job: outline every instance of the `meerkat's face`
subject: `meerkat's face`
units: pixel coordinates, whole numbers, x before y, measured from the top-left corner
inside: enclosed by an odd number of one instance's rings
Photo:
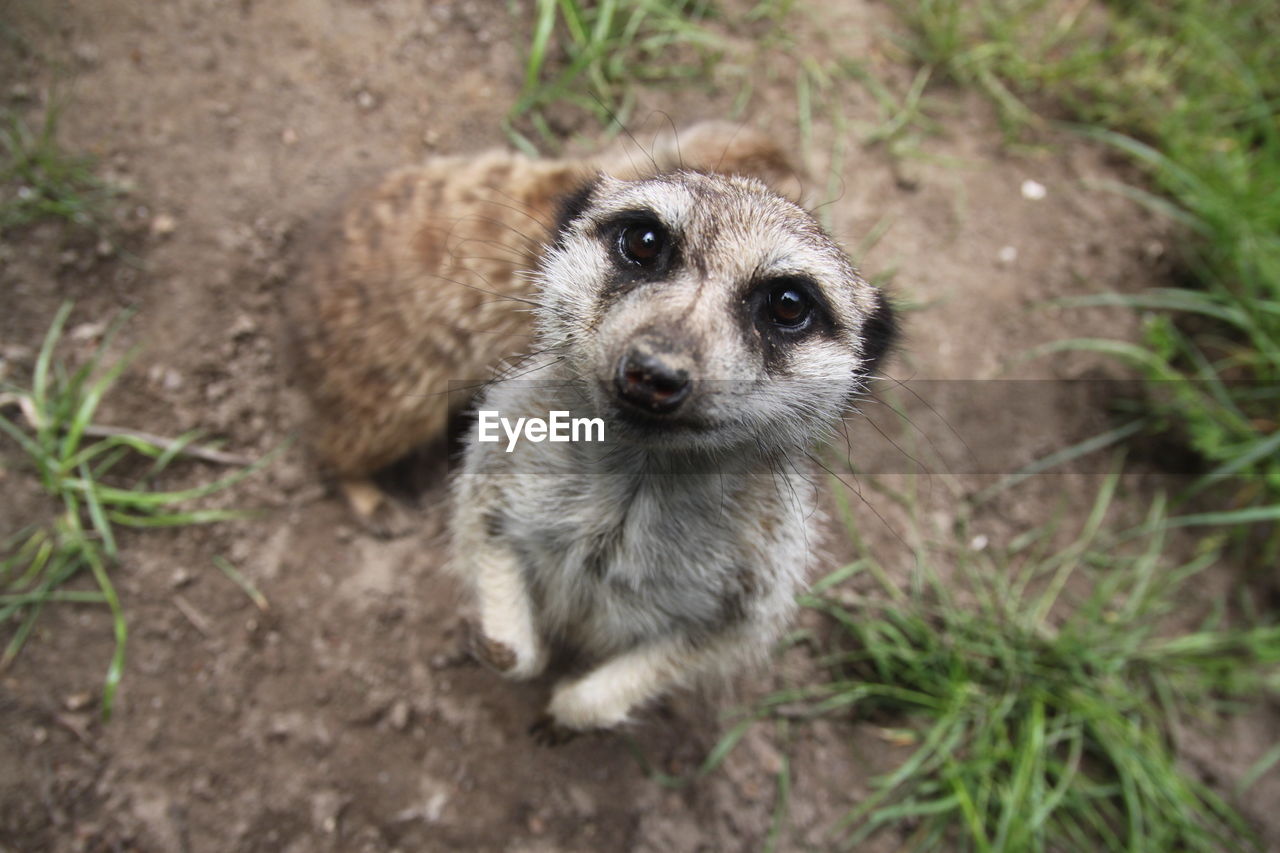
[[[842,251],[806,212],[751,179],[682,172],[629,183],[602,176],[565,202],[557,232],[539,272],[542,296],[537,314],[544,343],[566,359],[570,371],[586,383],[593,408],[624,438],[669,447],[795,446],[811,442],[833,428],[862,388],[893,337],[893,318],[883,295],[861,278]]]

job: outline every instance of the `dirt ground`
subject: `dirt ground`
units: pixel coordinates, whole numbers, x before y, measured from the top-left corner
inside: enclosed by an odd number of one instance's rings
[[[743,677],[736,697],[679,696],[650,712],[628,736],[587,737],[550,751],[525,736],[551,685],[510,686],[462,659],[455,590],[440,571],[444,495],[437,478],[418,499],[419,533],[382,542],[356,528],[296,445],[227,500],[266,511],[255,521],[126,535],[117,583],[129,620],[128,664],[113,720],[102,725],[93,706],[111,649],[106,609],[49,608],[17,663],[0,677],[0,850],[754,850],[763,846],[773,816],[776,773],[788,754],[794,786],[779,849],[826,849],[830,825],[869,789],[869,779],[907,754],[867,725],[834,719],[796,727],[785,745],[769,724],[755,725],[718,771],[677,790],[657,784],[634,754],[667,773],[690,773],[724,732],[723,710],[813,670],[802,651],[787,652],[770,672]],[[35,114],[55,81],[68,102],[59,136],[68,149],[94,152],[105,178],[127,188],[117,249],[46,224],[12,233],[0,245],[0,339],[8,362],[25,370],[60,301],[74,298],[75,346],[86,348],[117,309],[135,308],[120,347],[144,346],[101,415],[106,423],[174,435],[197,427],[256,458],[295,433],[302,409],[282,364],[280,299],[297,271],[309,228],[350,190],[389,168],[431,155],[507,146],[499,123],[520,90],[529,3],[514,15],[504,0],[321,0],[0,2],[0,12],[26,43],[2,54],[0,97]],[[933,90],[944,127],[907,166],[850,138],[840,195],[828,208],[835,234],[852,247],[883,222],[890,228],[862,262],[869,274],[894,268],[893,291],[909,304],[903,348],[888,373],[909,380],[1074,379],[1107,375],[1087,359],[1011,360],[1030,346],[1075,335],[1136,335],[1135,319],[1125,313],[1045,307],[1046,301],[1077,293],[1143,288],[1167,275],[1168,237],[1163,225],[1099,183],[1126,177],[1106,152],[1064,136],[1040,152],[1010,154],[988,106],[966,92]],[[993,416],[1000,394],[977,382],[939,383],[940,423],[921,427],[941,443],[960,433],[987,463],[958,474],[933,469],[928,513],[944,530],[957,511],[951,498],[1108,423],[1099,402],[1069,395],[1018,420]],[[892,16],[869,0],[797,5],[794,38],[817,58],[855,57],[891,81],[911,78],[886,52]],[[1085,505],[1097,477],[1041,477],[983,509],[974,528],[997,540],[1043,522],[1055,507]],[[1257,715],[1186,736],[1195,769],[1226,787],[1278,732],[1274,716]],[[754,71],[755,89],[744,118],[798,144],[794,85],[777,55]],[[663,110],[678,126],[728,115],[736,92],[728,85],[642,92],[642,110]],[[32,500],[9,445],[1,445],[0,533]],[[906,567],[909,556],[873,506],[854,501],[860,527],[889,565]],[[1241,805],[1274,845],[1280,842],[1275,779],[1261,782]],[[271,610],[263,614],[209,562],[223,554],[265,593]],[[854,131],[877,120],[875,99],[851,83],[838,94]],[[816,118],[808,165],[821,176],[837,130],[826,113]],[[1139,513],[1151,495],[1145,477],[1127,479],[1126,507]],[[201,483],[218,472],[193,461],[174,476]],[[565,118],[565,137],[595,132],[586,120]],[[832,566],[849,547],[831,531]],[[866,849],[895,850],[896,837],[883,836]],[[1044,198],[1026,198],[1025,180],[1044,186]]]

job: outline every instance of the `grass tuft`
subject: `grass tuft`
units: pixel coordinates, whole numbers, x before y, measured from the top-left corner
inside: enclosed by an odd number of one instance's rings
[[[1280,625],[1232,626],[1220,613],[1184,633],[1171,630],[1170,617],[1186,614],[1177,606],[1220,555],[1209,540],[1188,561],[1172,565],[1165,555],[1165,500],[1154,501],[1141,539],[1123,548],[1105,531],[1118,480],[1117,474],[1106,481],[1076,540],[1052,553],[1032,536],[1003,549],[973,550],[962,528],[953,542],[920,547],[910,595],[892,584],[870,555],[818,582],[802,603],[829,616],[835,627],[827,639],[816,640],[827,680],[776,693],[763,704],[773,716],[794,721],[826,715],[854,716],[892,726],[892,741],[912,749],[894,770],[874,781],[872,794],[846,813],[834,829],[842,848],[852,848],[883,827],[895,826],[907,834],[906,850],[1246,850],[1258,847],[1247,825],[1224,799],[1180,766],[1174,734],[1177,720],[1280,689]],[[883,595],[856,595],[846,581],[864,575],[876,578]]]
[[[714,16],[709,0],[639,0],[633,3],[616,0],[536,0],[535,22],[527,57],[523,90],[508,114],[507,129],[514,142],[524,151],[536,154],[536,146],[511,123],[526,117],[546,144],[555,145],[556,138],[543,111],[556,102],[568,103],[596,117],[603,124],[625,125],[635,104],[635,86],[704,80],[724,49],[721,39],[704,25]]]
[[[264,464],[266,459],[202,486],[176,491],[157,491],[153,481],[181,455],[194,451],[195,432],[171,441],[145,438],[131,431],[112,432],[91,441],[102,432],[92,423],[100,403],[128,363],[127,357],[104,365],[104,354],[125,318],[121,316],[111,325],[92,358],[76,369],[55,356],[72,305],[66,302],[57,312],[39,352],[29,387],[0,383],[0,406],[19,410],[21,421],[0,415],[0,430],[16,444],[52,503],[51,521],[31,525],[0,543],[0,625],[17,625],[0,658],[0,670],[8,666],[22,649],[45,605],[56,602],[106,604],[112,615],[115,644],[105,679],[101,707],[104,718],[109,717],[124,667],[127,623],[110,574],[122,564],[117,537],[119,527],[170,527],[214,522],[244,517],[244,511],[190,508],[192,502],[229,488]],[[140,475],[125,479],[118,471],[139,460],[151,462]],[[92,590],[71,584],[86,573],[93,579]]]
[[[61,108],[52,102],[46,109],[38,127],[34,129],[15,112],[0,109],[0,230],[25,226],[44,219],[59,219],[80,227],[97,228],[107,221],[107,207],[116,193],[111,187],[95,176],[93,158],[66,152],[55,138]]]

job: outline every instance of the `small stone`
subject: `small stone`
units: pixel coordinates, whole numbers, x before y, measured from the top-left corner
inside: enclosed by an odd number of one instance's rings
[[[270,716],[267,732],[267,738],[274,740],[285,740],[297,734],[303,722],[301,715],[296,712],[278,712]]]
[[[377,104],[377,100],[373,94],[366,90],[362,90],[356,94],[356,103],[362,110],[369,111],[373,109]]]
[[[423,810],[423,816],[426,821],[433,823],[439,822],[443,813],[443,810],[448,801],[448,794],[442,790],[434,793],[428,800]]]
[[[95,248],[97,255],[101,258],[108,258],[115,254],[115,247],[110,240],[103,238],[97,244]]]
[[[88,707],[93,700],[93,694],[89,692],[84,692],[70,695],[64,699],[64,707],[68,710],[74,712],[81,711]]]
[[[1030,200],[1040,200],[1046,197],[1047,191],[1045,186],[1034,180],[1027,179],[1022,182],[1021,187],[1021,193],[1024,198]]]
[[[72,340],[79,342],[88,342],[97,341],[106,332],[106,322],[88,322],[73,327],[68,333],[68,337]]]
[[[294,146],[298,141],[298,133],[291,127],[286,127],[281,134],[281,142],[287,146]]]
[[[894,158],[891,162],[891,170],[898,188],[907,192],[917,192],[925,182],[926,164],[921,160],[906,158]]]
[[[98,47],[92,43],[82,42],[73,46],[72,51],[74,58],[87,68],[99,64],[101,53]]]
[[[0,359],[7,361],[11,361],[15,364],[31,364],[31,362],[36,360],[36,351],[29,347],[25,347],[17,343],[10,343],[10,345],[4,347],[0,347]]]
[[[41,745],[48,741],[49,735],[48,730],[42,727],[36,727],[32,733],[32,740],[34,744]]]
[[[170,582],[172,587],[176,589],[180,589],[185,587],[192,583],[194,579],[193,575],[185,568],[179,568],[174,571]]]
[[[411,716],[411,709],[409,703],[403,699],[399,699],[394,702],[390,709],[388,717],[391,726],[397,731],[403,732],[408,726]]]
[[[247,314],[240,314],[233,323],[230,331],[230,335],[233,339],[248,336],[252,334],[256,331],[256,325],[252,317]]]
[[[997,258],[1000,263],[1006,265],[1010,265],[1017,261],[1018,255],[1018,251],[1016,247],[1010,245],[1002,247],[997,254]]]
[[[165,213],[161,213],[154,217],[150,223],[150,227],[153,234],[158,237],[162,237],[170,235],[176,230],[177,224],[176,219],[171,215]]]
[[[989,543],[989,540],[987,536],[983,534],[979,534],[974,536],[970,543],[971,550],[976,551],[982,551],[986,549]]]
[[[312,812],[315,823],[327,834],[336,834],[341,813],[346,805],[346,799],[334,791],[322,791],[314,795],[312,802]]]
[[[546,829],[545,821],[538,814],[532,814],[528,819],[527,823],[529,831],[534,835],[541,835],[545,833]]]

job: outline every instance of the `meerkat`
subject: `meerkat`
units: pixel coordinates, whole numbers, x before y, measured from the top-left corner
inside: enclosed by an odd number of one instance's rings
[[[444,434],[451,418],[466,401],[466,394],[450,394],[450,387],[483,382],[502,359],[531,349],[530,282],[520,273],[536,267],[551,235],[559,198],[597,173],[625,180],[682,168],[755,176],[778,186],[796,174],[787,157],[759,131],[715,121],[659,137],[651,148],[620,144],[589,159],[537,159],[507,152],[430,158],[425,164],[396,170],[371,189],[358,194],[323,236],[286,303],[296,378],[310,403],[305,432],[321,466],[337,480],[357,519],[376,534],[404,533],[409,520],[373,483],[370,475]]]
[[[862,278],[846,255],[807,212],[754,178],[685,170],[627,180],[597,173],[564,201],[533,278],[537,338],[521,368],[487,386],[475,408],[510,419],[546,419],[553,410],[604,424],[602,441],[560,441],[486,442],[474,426],[453,483],[451,568],[471,589],[477,618],[471,645],[480,661],[510,679],[530,679],[544,672],[557,649],[578,665],[554,686],[548,706],[530,731],[543,743],[558,743],[583,731],[612,729],[633,719],[637,709],[674,688],[729,673],[766,653],[792,614],[818,535],[813,449],[832,433],[867,385],[895,335],[895,319],[885,295]]]

